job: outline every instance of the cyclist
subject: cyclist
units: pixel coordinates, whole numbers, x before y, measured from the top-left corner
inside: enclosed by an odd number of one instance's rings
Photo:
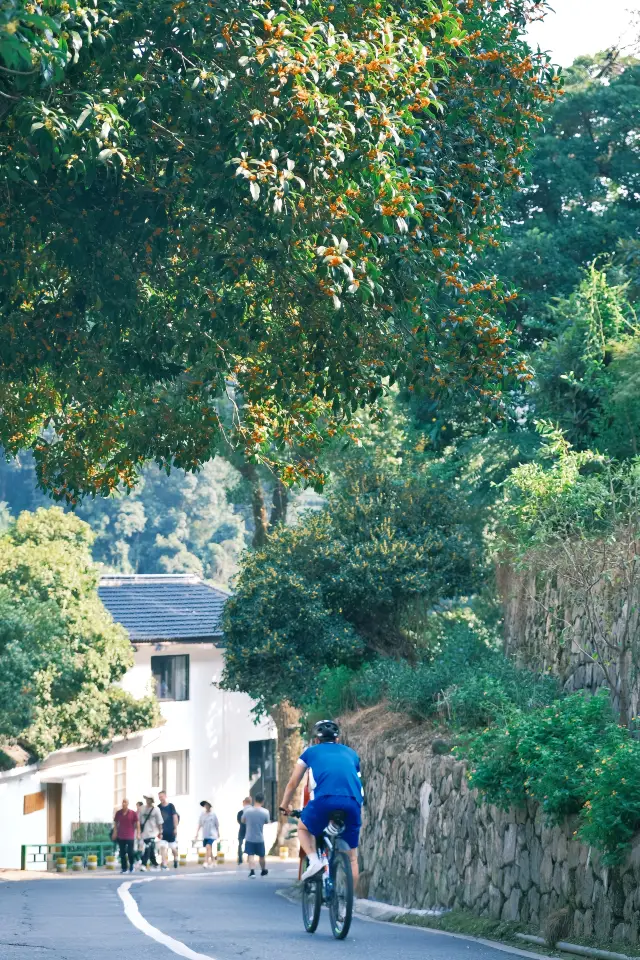
[[[361,821],[361,811],[363,796],[359,758],[355,751],[339,742],[339,726],[332,720],[322,720],[314,725],[314,744],[305,750],[297,762],[282,799],[282,810],[291,811],[291,801],[307,770],[310,793],[310,800],[303,810],[298,830],[299,841],[309,860],[309,866],[302,876],[303,881],[316,875],[324,867],[317,853],[316,839],[328,825],[331,813],[341,810],[344,814],[345,825],[342,837],[349,848],[349,855],[355,884],[358,876],[357,851]]]

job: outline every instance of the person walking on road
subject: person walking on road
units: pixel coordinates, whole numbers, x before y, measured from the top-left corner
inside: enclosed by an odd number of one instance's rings
[[[141,871],[147,870],[150,861],[153,868],[158,869],[158,865],[155,850],[156,840],[162,837],[163,821],[161,813],[155,805],[155,798],[151,795],[144,796],[145,804],[140,813],[140,829],[144,847],[142,858]]]
[[[263,807],[265,797],[261,794],[257,794],[254,799],[254,806],[246,807],[243,812],[242,821],[246,826],[245,851],[247,853],[250,871],[249,878],[255,878],[255,857],[258,857],[261,870],[261,876],[266,876],[268,872],[265,857],[264,826],[270,822],[269,812]]]
[[[200,806],[204,809],[199,818],[199,822],[194,842],[195,844],[201,831],[202,831],[203,845],[206,852],[206,859],[203,865],[205,869],[209,869],[213,867],[215,862],[213,852],[213,844],[219,839],[219,822],[217,816],[212,810],[212,805],[207,801],[201,801]]]
[[[170,850],[173,855],[173,864],[174,868],[178,868],[178,852],[177,833],[179,818],[174,804],[167,801],[166,791],[159,792],[159,800],[158,809],[162,817],[163,823],[162,836],[159,845],[161,856],[161,863],[162,869],[168,869],[168,856]]]
[[[145,804],[141,801],[136,801],[136,811],[139,823],[138,825],[138,832],[134,848],[134,861],[140,864],[144,848],[144,842],[141,837],[139,824],[140,824],[140,817],[142,809]]]
[[[237,815],[237,821],[239,826],[238,839],[238,856],[237,861],[239,865],[243,863],[243,846],[246,835],[246,824],[241,821],[245,810],[252,805],[252,801],[251,797],[246,797],[243,802],[243,806]]]
[[[129,808],[129,803],[127,799],[123,799],[121,808],[114,813],[114,826],[112,836],[114,841],[117,841],[119,848],[121,868],[121,873],[133,872],[134,866],[134,848],[139,829],[139,822],[137,813]]]

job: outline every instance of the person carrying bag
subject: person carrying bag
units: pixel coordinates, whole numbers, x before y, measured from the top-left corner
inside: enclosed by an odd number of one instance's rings
[[[155,851],[155,845],[156,839],[162,836],[163,826],[163,820],[160,810],[154,805],[155,801],[153,795],[145,795],[145,804],[140,813],[140,826],[141,836],[144,843],[144,850],[142,856],[141,870],[147,871],[149,862],[153,868],[158,869]]]

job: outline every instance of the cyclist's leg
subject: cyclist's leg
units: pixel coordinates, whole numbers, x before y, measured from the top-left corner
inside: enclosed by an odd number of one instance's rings
[[[300,845],[304,851],[308,856],[316,854],[317,850],[316,838],[301,820],[298,826],[298,837]]]
[[[359,876],[358,855],[358,848],[349,848],[348,854],[351,865],[352,872],[354,881],[354,886],[357,884]]]
[[[350,860],[354,882],[354,887],[357,882],[359,877],[358,856],[358,851],[359,837],[361,826],[361,808],[357,801],[350,801],[344,805],[345,823],[345,827],[343,833],[343,839],[349,848],[348,855]]]

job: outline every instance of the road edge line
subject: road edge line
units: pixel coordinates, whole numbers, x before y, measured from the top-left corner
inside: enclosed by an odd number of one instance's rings
[[[195,952],[181,942],[171,937],[149,923],[140,912],[138,905],[130,891],[131,886],[135,884],[152,882],[160,878],[152,877],[138,880],[126,881],[117,888],[117,893],[123,904],[125,916],[139,931],[186,960],[215,960],[213,956]]]

